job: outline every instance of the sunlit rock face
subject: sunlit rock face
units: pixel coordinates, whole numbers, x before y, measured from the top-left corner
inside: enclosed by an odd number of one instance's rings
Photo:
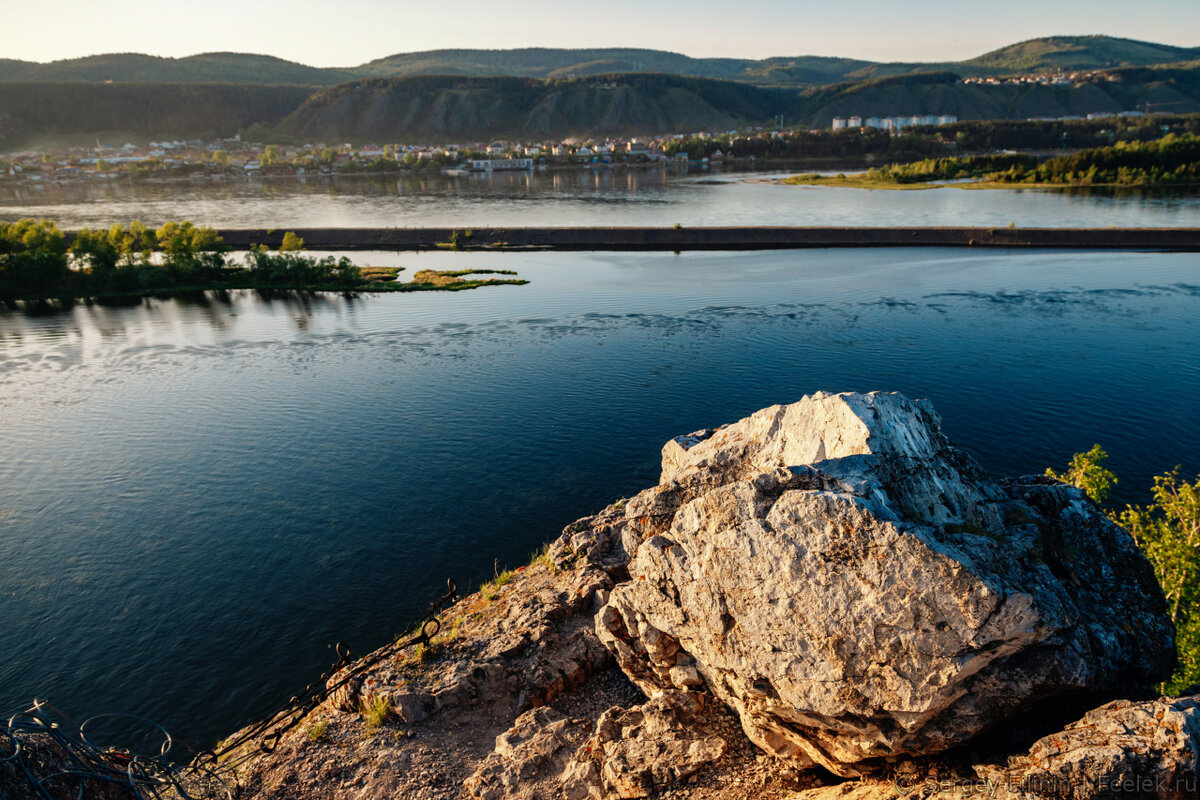
[[[944,751],[1047,699],[1083,695],[1109,700],[1166,677],[1174,661],[1173,633],[1152,570],[1129,537],[1076,489],[1033,478],[995,481],[968,456],[948,444],[931,404],[893,393],[817,394],[790,405],[768,407],[732,425],[680,437],[664,446],[661,484],[633,498],[618,521],[604,529],[610,559],[628,560],[629,579],[616,585],[597,618],[597,633],[626,673],[651,697],[668,690],[706,689],[735,710],[753,743],[800,766],[819,764],[845,777],[868,773],[888,757]]]

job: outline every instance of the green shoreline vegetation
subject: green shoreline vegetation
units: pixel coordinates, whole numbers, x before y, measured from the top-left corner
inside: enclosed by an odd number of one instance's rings
[[[1145,506],[1127,505],[1123,510],[1105,509],[1109,518],[1128,531],[1151,564],[1165,596],[1168,613],[1175,628],[1178,662],[1175,673],[1161,688],[1167,693],[1179,694],[1188,687],[1200,684],[1200,475],[1193,484],[1182,479],[1178,467],[1154,478],[1151,503]],[[1097,443],[1088,452],[1075,454],[1067,470],[1061,473],[1047,468],[1046,477],[1076,486],[1097,503],[1103,503],[1118,477],[1101,464],[1109,456]]]
[[[1200,185],[1200,136],[1191,133],[1171,134],[1149,142],[1123,141],[1110,146],[1082,150],[1077,153],[1040,160],[1033,155],[1013,154],[934,158],[909,163],[888,165],[852,175],[803,174],[782,179],[782,183],[793,185],[817,185],[852,188],[902,190],[950,187],[967,189],[1029,187],[1092,187],[1151,188]]]
[[[410,282],[397,281],[401,267],[358,266],[346,257],[316,257],[303,254],[304,241],[292,232],[286,233],[277,252],[260,245],[246,253],[241,264],[229,258],[229,249],[213,228],[195,226],[190,222],[170,222],[155,231],[136,221],[104,230],[83,229],[67,237],[52,220],[23,219],[13,223],[0,223],[0,301],[148,296],[209,290],[256,289],[350,292],[458,291],[493,285],[522,285],[528,280],[467,277],[482,274],[516,275],[512,270],[419,270]]]

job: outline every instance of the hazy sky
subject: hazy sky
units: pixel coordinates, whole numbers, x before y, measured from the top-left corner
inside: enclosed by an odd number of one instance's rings
[[[316,66],[351,66],[394,53],[441,48],[586,47],[623,46],[665,49],[696,56],[762,57],[806,54],[837,55],[874,60],[934,61],[964,59],[1013,42],[1045,35],[1099,33],[1193,47],[1200,46],[1200,2],[1196,0],[1149,0],[1140,4],[1099,0],[1008,0],[998,4],[971,0],[858,0],[852,3],[823,0],[695,0],[689,3],[643,0],[574,3],[557,0],[518,0],[511,2],[404,0],[206,0],[198,3],[115,0],[1,0],[0,58],[46,61],[100,53],[139,52],[175,57],[213,51],[236,51],[268,54]]]

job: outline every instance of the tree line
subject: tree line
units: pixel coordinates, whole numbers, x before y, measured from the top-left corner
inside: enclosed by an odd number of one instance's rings
[[[1032,155],[1010,154],[926,159],[912,163],[894,164],[870,170],[869,175],[876,179],[899,184],[974,178],[988,182],[1008,184],[1047,184],[1081,186],[1111,185],[1120,186],[1160,186],[1200,184],[1200,135],[1170,133],[1152,141],[1121,141],[1109,146],[1085,149],[1075,153],[1041,160]]]
[[[52,220],[23,219],[12,223],[0,223],[0,299],[8,300],[53,297],[79,297],[162,292],[171,290],[263,287],[343,289],[363,288],[363,272],[347,258],[318,258],[301,253],[305,243],[293,233],[286,234],[278,252],[259,246],[247,253],[240,264],[229,257],[229,249],[214,229],[195,225],[188,221],[170,222],[154,230],[137,221],[104,229],[83,229],[68,237]]]

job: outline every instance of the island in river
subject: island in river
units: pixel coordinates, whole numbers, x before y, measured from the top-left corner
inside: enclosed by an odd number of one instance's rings
[[[1172,186],[1200,186],[1200,136],[1188,133],[1181,135],[1170,134],[1151,142],[1118,142],[1111,146],[1085,149],[1076,153],[1042,160],[1032,155],[1008,152],[999,154],[927,159],[905,164],[892,164],[851,175],[802,174],[783,179],[782,183],[876,189],[918,189],[951,186],[959,188],[1074,187],[1150,188]]]
[[[126,226],[118,224],[107,230],[83,230],[64,235],[53,221],[24,219],[0,226],[0,300],[38,300],[86,297],[132,297],[211,290],[258,289],[353,292],[459,291],[489,285],[528,283],[520,278],[479,278],[483,274],[516,275],[513,270],[418,270],[410,282],[398,282],[399,267],[358,267],[349,258],[317,257],[303,254],[304,240],[289,231],[275,252],[261,245],[252,246],[240,265],[227,257],[228,247],[215,229],[170,221],[155,232],[135,221]]]

